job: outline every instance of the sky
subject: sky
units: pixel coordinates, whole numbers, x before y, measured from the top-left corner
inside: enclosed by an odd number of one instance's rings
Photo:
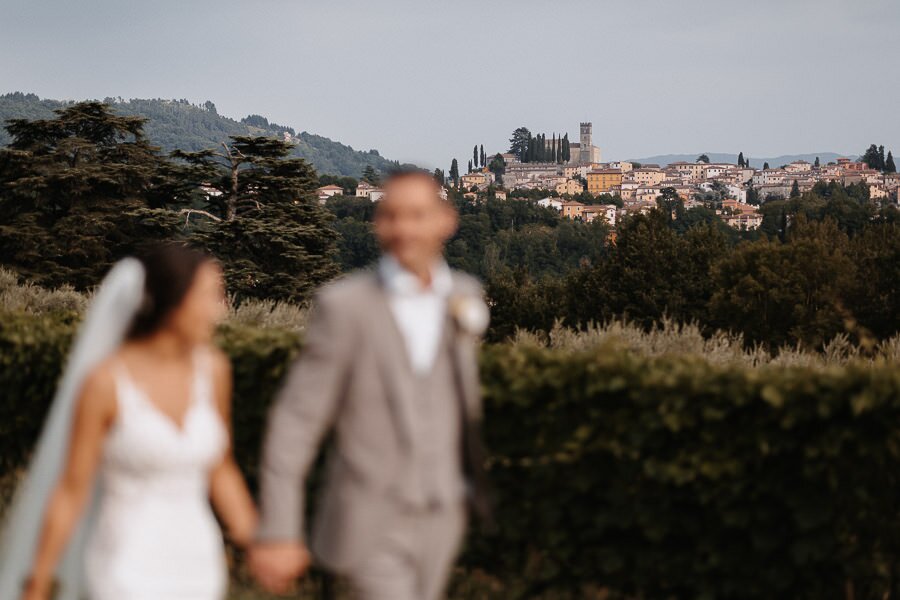
[[[738,152],[757,157],[830,151],[856,155],[875,142],[900,153],[900,0],[465,0],[446,2],[411,0],[0,0],[0,93],[22,91],[53,99],[123,98],[185,98],[197,104],[212,99],[221,114],[238,119],[255,112],[277,123],[323,135],[363,150],[375,148],[388,158],[446,169],[454,156],[465,165],[475,144],[484,144],[486,152],[505,151],[513,128],[526,125],[532,132],[566,132],[577,141],[579,121],[590,121],[605,161],[671,153]]]

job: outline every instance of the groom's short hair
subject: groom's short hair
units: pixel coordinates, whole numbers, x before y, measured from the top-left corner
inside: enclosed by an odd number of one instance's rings
[[[428,181],[436,188],[440,188],[440,183],[437,181],[432,173],[419,167],[409,166],[402,166],[389,170],[383,181],[383,187],[387,187],[390,184],[402,180],[412,178],[421,178]]]

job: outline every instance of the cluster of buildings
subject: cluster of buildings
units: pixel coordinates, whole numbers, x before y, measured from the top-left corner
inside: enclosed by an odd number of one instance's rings
[[[762,201],[774,197],[788,197],[796,185],[801,193],[809,190],[819,181],[835,181],[845,186],[853,184],[862,184],[868,187],[870,200],[879,202],[900,204],[898,193],[900,189],[900,173],[886,173],[870,168],[866,163],[858,162],[845,158],[839,158],[836,162],[817,167],[805,161],[797,161],[780,168],[755,171],[751,179],[751,183]]]
[[[367,199],[375,203],[383,198],[384,192],[381,187],[373,185],[366,181],[360,181],[352,195],[354,197]],[[320,204],[325,204],[329,198],[346,195],[343,187],[337,185],[331,184],[317,188],[317,197]],[[441,196],[445,201],[448,196],[447,189],[442,187],[440,191]],[[498,189],[497,196],[506,200],[506,192]],[[472,194],[470,197],[474,198],[476,194]]]
[[[543,190],[555,192],[555,196],[542,199],[539,204],[557,209],[563,217],[591,221],[599,218],[614,226],[621,215],[648,212],[657,206],[657,199],[671,188],[687,209],[700,206],[711,206],[727,224],[740,229],[754,229],[760,226],[762,218],[754,204],[747,203],[752,193],[760,202],[791,197],[792,193],[809,191],[818,182],[837,182],[843,185],[862,184],[868,187],[870,198],[875,202],[900,204],[900,174],[887,174],[871,169],[864,163],[844,158],[822,166],[801,160],[783,166],[758,170],[747,165],[701,162],[675,162],[664,166],[621,161],[602,163],[600,148],[593,144],[591,122],[582,122],[579,142],[570,144],[570,159],[564,162],[521,162],[515,154],[503,153],[505,169],[500,182],[487,167],[462,175],[459,182],[465,197],[475,201],[490,189],[497,199],[506,199],[508,190]],[[381,189],[364,181],[360,183],[354,195],[376,201],[384,195]],[[621,198],[623,206],[583,202],[585,193],[595,198],[607,195]],[[324,203],[329,197],[345,193],[340,186],[331,185],[318,188],[319,200]]]
[[[366,181],[360,181],[357,185],[354,196],[368,199],[374,202],[380,200],[385,192],[379,187],[373,185]],[[332,184],[317,188],[317,196],[320,203],[324,204],[330,197],[346,195],[343,187]]]
[[[508,189],[534,189],[555,191],[561,198],[545,198],[539,203],[558,209],[564,217],[577,218],[590,221],[601,216],[613,226],[616,219],[611,208],[580,202],[572,198],[586,192],[595,197],[607,195],[620,197],[624,205],[616,214],[644,213],[656,207],[657,200],[668,187],[683,201],[685,208],[710,205],[713,198],[715,210],[727,224],[740,229],[756,229],[763,220],[755,205],[747,203],[752,192],[759,201],[788,198],[795,191],[802,193],[810,190],[818,182],[837,182],[843,185],[865,184],[873,201],[900,204],[900,174],[887,174],[869,168],[866,164],[843,158],[823,166],[816,166],[802,159],[776,168],[758,170],[751,167],[726,163],[676,162],[667,165],[639,164],[627,161],[581,164],[522,163],[504,154],[507,164],[502,184]],[[493,174],[479,172],[466,175],[462,186],[482,190],[495,183]]]

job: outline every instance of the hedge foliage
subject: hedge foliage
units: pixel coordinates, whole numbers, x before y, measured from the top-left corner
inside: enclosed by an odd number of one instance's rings
[[[482,354],[490,467],[497,497],[497,530],[487,533],[475,527],[463,562],[468,571],[512,585],[498,597],[537,597],[551,591],[559,597],[584,597],[586,589],[601,589],[612,598],[845,598],[851,589],[854,598],[897,597],[900,580],[900,371],[890,362],[821,367],[747,366],[740,364],[713,364],[698,355],[643,356],[609,343],[584,350],[544,348],[524,343],[488,346]],[[5,470],[23,463],[50,398],[74,326],[52,316],[0,314],[0,455]],[[301,342],[298,332],[233,324],[222,328],[219,340],[234,361],[236,449],[240,461],[253,482],[265,409]]]

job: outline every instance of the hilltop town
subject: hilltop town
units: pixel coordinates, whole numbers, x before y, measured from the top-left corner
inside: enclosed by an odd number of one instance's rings
[[[888,153],[886,168],[878,169],[861,160],[842,158],[826,164],[798,160],[788,164],[754,169],[740,154],[737,164],[712,162],[703,154],[694,162],[674,162],[663,166],[626,161],[602,162],[601,151],[592,141],[592,122],[580,123],[580,142],[568,143],[568,137],[531,137],[521,145],[521,152],[506,152],[489,155],[476,151],[466,174],[455,174],[456,162],[447,178],[439,169],[435,174],[451,189],[458,188],[465,198],[474,201],[490,196],[500,199],[523,197],[536,198],[539,205],[554,208],[564,217],[589,222],[601,218],[613,227],[624,215],[647,212],[658,206],[661,198],[680,201],[686,210],[700,206],[713,209],[725,223],[737,229],[750,230],[758,228],[763,221],[758,206],[768,201],[787,199],[808,192],[819,182],[866,186],[870,200],[880,205],[890,203],[900,206],[900,174],[895,172],[892,155]],[[381,189],[363,180],[358,187],[355,195],[375,201],[381,197]],[[319,187],[320,200],[344,192],[338,185]]]

